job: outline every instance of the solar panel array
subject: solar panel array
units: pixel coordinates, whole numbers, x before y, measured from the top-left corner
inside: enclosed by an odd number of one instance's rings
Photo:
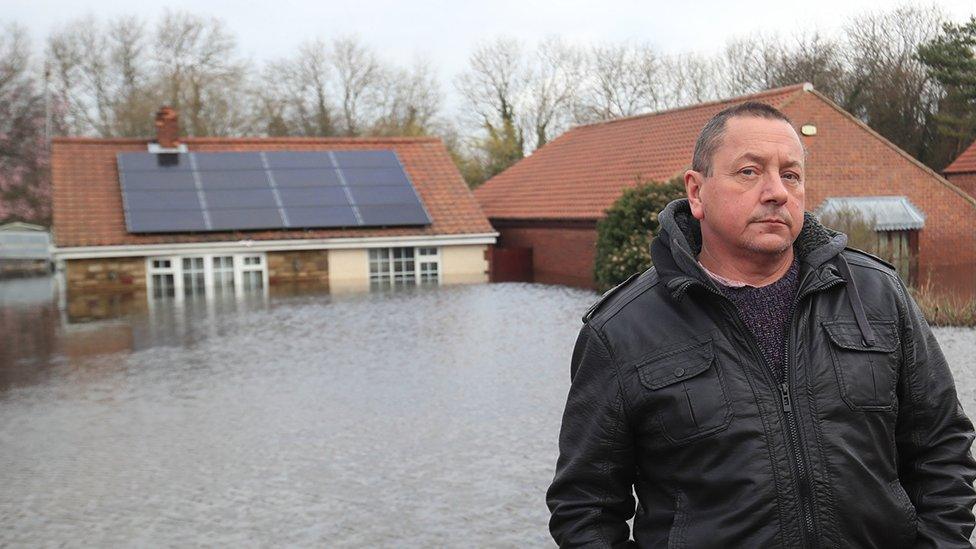
[[[429,225],[432,221],[394,151],[238,152],[161,154],[147,153],[118,153],[118,164],[127,228],[130,233],[159,233],[209,231]]]

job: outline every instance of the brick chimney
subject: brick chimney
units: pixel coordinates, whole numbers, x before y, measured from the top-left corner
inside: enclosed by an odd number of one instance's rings
[[[176,110],[168,106],[162,106],[156,114],[154,126],[155,124],[157,135],[157,142],[160,148],[167,149],[173,149],[179,147],[179,135],[178,114]]]

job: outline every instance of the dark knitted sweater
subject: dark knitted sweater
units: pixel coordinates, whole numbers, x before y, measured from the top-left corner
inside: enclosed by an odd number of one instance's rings
[[[780,383],[784,380],[787,327],[792,311],[793,302],[798,288],[798,278],[799,268],[798,261],[794,258],[792,265],[782,278],[771,284],[760,287],[747,286],[739,287],[726,286],[716,281],[717,287],[736,305],[740,317],[755,338],[765,359],[772,369]]]

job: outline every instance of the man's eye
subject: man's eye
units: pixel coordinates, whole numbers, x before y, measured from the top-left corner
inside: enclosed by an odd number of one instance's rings
[[[796,182],[800,180],[800,178],[798,174],[790,172],[782,175],[784,179]]]
[[[757,174],[758,173],[755,169],[751,168],[745,168],[741,170],[738,172],[746,176],[753,176]]]

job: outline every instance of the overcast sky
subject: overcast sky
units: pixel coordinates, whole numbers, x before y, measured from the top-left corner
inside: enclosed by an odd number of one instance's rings
[[[339,2],[304,0],[251,1],[247,0],[168,0],[152,3],[136,3],[131,0],[45,0],[5,2],[1,2],[0,21],[25,24],[38,45],[48,33],[70,21],[91,14],[102,20],[132,13],[152,22],[166,8],[217,16],[237,38],[243,56],[259,61],[292,54],[302,42],[318,37],[329,39],[341,35],[357,35],[386,59],[405,66],[418,56],[427,57],[439,71],[444,95],[453,95],[452,76],[464,69],[468,53],[476,42],[502,35],[518,38],[530,46],[547,36],[558,35],[572,42],[590,42],[630,40],[647,42],[668,53],[718,51],[730,37],[760,31],[776,31],[782,35],[818,29],[829,33],[837,30],[853,15],[900,5],[940,6],[952,20],[963,21],[976,12],[976,0],[939,0],[935,2],[888,2],[876,0],[807,0],[803,2],[756,0],[737,2],[726,0],[688,0],[681,2],[664,2],[651,0],[581,1],[498,0],[477,2],[445,1],[346,0]]]

